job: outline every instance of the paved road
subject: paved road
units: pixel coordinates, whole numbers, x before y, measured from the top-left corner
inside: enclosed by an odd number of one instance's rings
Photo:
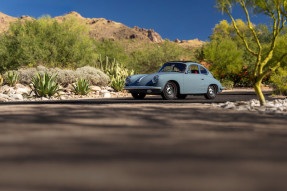
[[[188,96],[187,99],[181,100],[164,100],[159,96],[148,96],[143,100],[135,100],[131,97],[125,98],[103,99],[96,99],[88,100],[90,99],[72,100],[64,100],[54,101],[22,102],[15,102],[1,103],[1,105],[22,105],[29,104],[27,105],[37,104],[35,105],[42,104],[98,104],[139,104],[148,103],[159,104],[164,103],[162,104],[181,103],[223,103],[229,101],[247,101],[253,99],[257,99],[257,98],[254,92],[250,91],[233,91],[231,92],[227,92],[219,94],[215,100],[206,100],[203,95],[192,96]],[[271,93],[273,93],[269,91],[265,91],[264,94],[266,99],[268,100],[272,100],[275,98],[271,98]]]
[[[267,115],[216,109],[200,104],[204,100],[199,97],[191,97],[187,100],[175,102],[163,102],[157,98],[149,98],[144,102],[136,102],[128,100],[65,102],[45,104],[0,104],[0,190],[7,191],[155,191],[273,191],[287,191],[287,118],[283,116]],[[242,101],[255,95],[237,95],[229,95],[230,99],[240,98]],[[222,94],[217,100],[225,101]]]

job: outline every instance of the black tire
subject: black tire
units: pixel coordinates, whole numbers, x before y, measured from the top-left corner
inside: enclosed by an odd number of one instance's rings
[[[206,99],[211,99],[209,100],[214,99],[215,99],[217,95],[217,87],[214,85],[210,85],[209,87],[208,85],[207,93],[204,95]]]
[[[133,98],[138,100],[143,99],[145,98],[146,94],[144,93],[132,93]]]
[[[178,94],[177,97],[179,99],[186,99],[187,95],[185,94]]]
[[[176,99],[177,95],[177,91],[178,91],[177,85],[173,82],[167,82],[161,95],[162,95],[162,98],[166,100],[172,100]]]

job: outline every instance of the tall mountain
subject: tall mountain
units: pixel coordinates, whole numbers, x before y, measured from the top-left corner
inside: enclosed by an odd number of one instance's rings
[[[121,23],[116,22],[111,20],[107,20],[103,18],[86,18],[82,17],[79,13],[73,11],[63,16],[53,17],[59,21],[63,20],[72,15],[77,18],[81,22],[85,23],[89,25],[90,31],[90,35],[94,38],[99,40],[102,39],[110,39],[114,40],[127,39],[136,39],[148,42],[157,43],[163,41],[162,37],[152,29],[146,29],[135,26],[136,27],[131,28]],[[23,16],[18,18],[9,16],[2,13],[0,13],[0,33],[8,30],[10,23],[18,21],[24,21],[27,19],[35,19],[28,16]],[[174,41],[174,42],[186,47],[190,46],[188,42],[192,41]],[[202,44],[197,42],[195,47]]]

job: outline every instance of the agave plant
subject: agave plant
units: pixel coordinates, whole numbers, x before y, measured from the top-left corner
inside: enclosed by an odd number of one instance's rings
[[[84,79],[81,79],[79,82],[77,79],[76,85],[73,85],[74,91],[75,94],[78,95],[87,95],[90,91],[90,86],[89,82]]]
[[[56,94],[60,91],[59,86],[59,85],[56,81],[57,74],[53,75],[50,75],[46,72],[43,76],[39,73],[36,73],[36,77],[33,77],[32,79],[32,83],[34,87],[33,91],[35,92],[36,96],[41,97],[50,97]]]
[[[6,83],[10,86],[13,87],[11,86],[15,86],[18,81],[18,76],[19,76],[17,72],[11,71],[9,71],[6,76],[5,79]]]

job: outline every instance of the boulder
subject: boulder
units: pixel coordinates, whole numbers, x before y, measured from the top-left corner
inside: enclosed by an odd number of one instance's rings
[[[108,92],[107,92],[103,94],[103,98],[111,98],[111,94]]]
[[[0,102],[5,102],[9,100],[9,96],[5,94],[0,94]]]
[[[91,91],[95,92],[100,91],[101,91],[101,87],[97,86],[90,86]]]
[[[101,90],[100,93],[101,94],[109,93],[109,91],[107,90]]]
[[[19,101],[23,101],[23,96],[20,94],[14,94],[10,95],[10,98],[13,100]]]
[[[29,90],[31,89],[27,90],[29,89],[25,87],[24,88],[20,88],[16,89],[16,94],[25,94],[29,95]]]

